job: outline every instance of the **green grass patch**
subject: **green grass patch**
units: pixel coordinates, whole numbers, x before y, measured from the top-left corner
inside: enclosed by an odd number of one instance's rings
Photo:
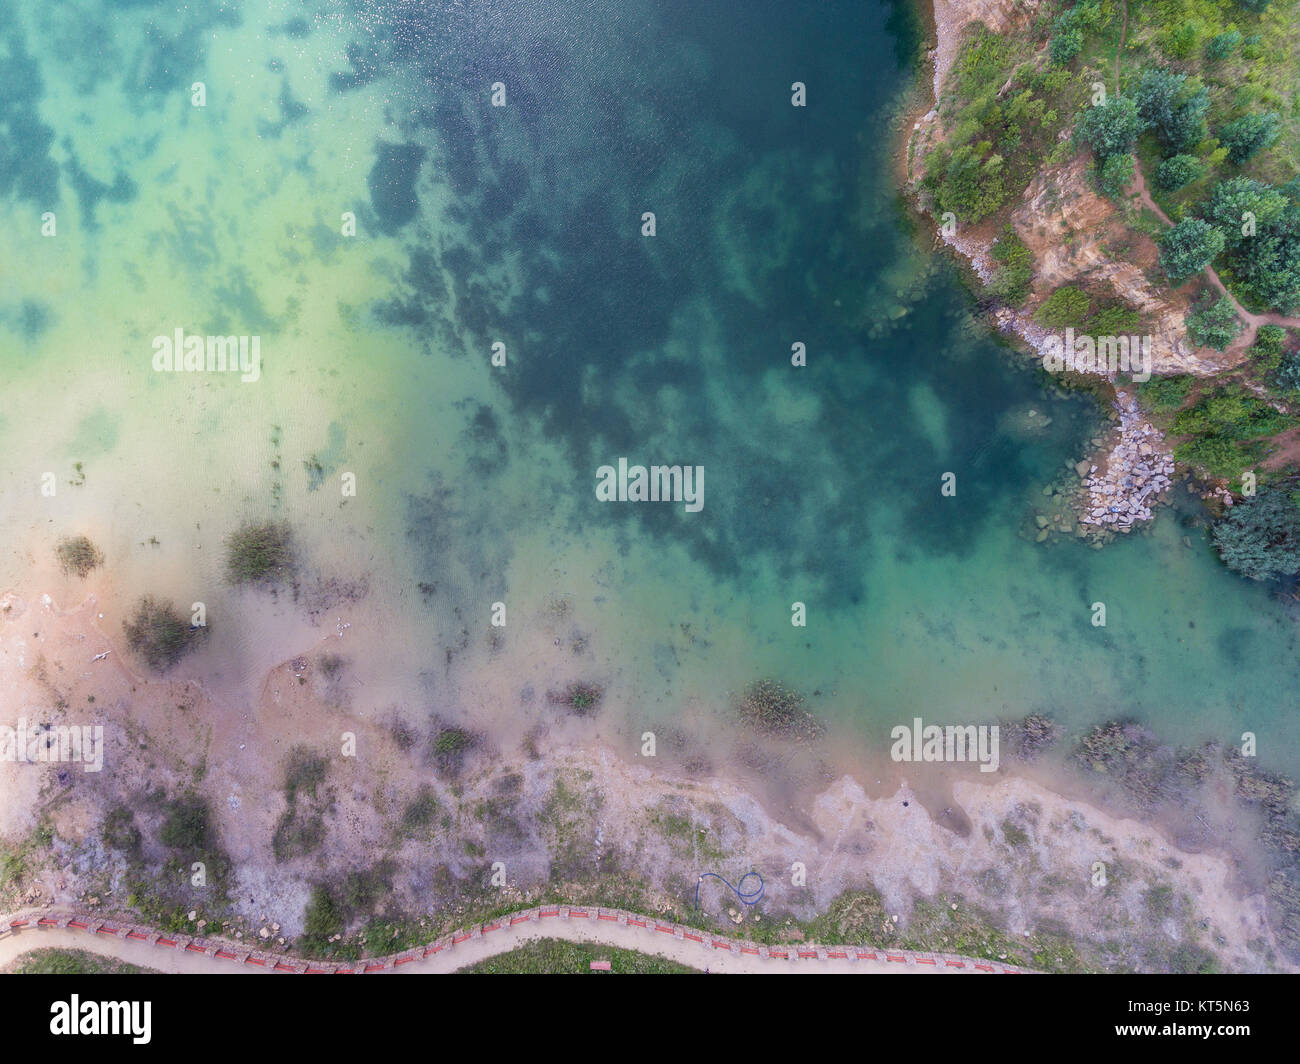
[[[1180,408],[1191,393],[1195,383],[1195,378],[1189,375],[1171,377],[1153,378],[1137,386],[1138,394],[1142,402],[1148,409],[1159,412],[1169,412]]]
[[[159,974],[157,969],[141,967],[112,958],[100,956],[85,950],[49,948],[40,948],[18,957],[2,974],[49,975],[98,975]]]
[[[302,745],[291,750],[286,760],[284,772],[284,787],[287,807],[278,822],[273,837],[272,846],[277,862],[308,855],[319,849],[326,835],[324,817],[329,801],[319,792],[327,773],[328,765],[325,759]]]
[[[1236,385],[1226,385],[1206,392],[1191,406],[1178,412],[1171,421],[1171,433],[1187,438],[1175,447],[1174,457],[1213,477],[1235,480],[1244,472],[1253,468],[1263,455],[1263,440],[1293,428],[1297,423],[1296,417],[1281,412]]]
[[[742,725],[765,734],[795,740],[812,739],[821,735],[824,729],[821,723],[804,708],[804,696],[770,679],[763,679],[749,685],[736,703],[735,711]]]
[[[93,569],[102,565],[104,561],[103,554],[85,535],[62,539],[57,546],[56,554],[64,575],[74,574],[84,579]]]
[[[638,974],[676,974],[699,973],[697,969],[662,958],[634,951],[582,943],[575,943],[554,939],[541,939],[511,951],[458,970],[462,974],[609,974],[592,972],[589,965],[596,961],[609,961],[613,973]]]
[[[133,618],[123,624],[129,648],[144,659],[149,668],[160,673],[167,671],[196,646],[199,633],[207,629],[193,629],[169,601],[143,596],[137,602]]]
[[[270,586],[283,582],[290,577],[294,565],[295,555],[292,533],[286,522],[267,522],[260,524],[244,524],[227,538],[226,545],[226,565],[228,578],[232,584]]]

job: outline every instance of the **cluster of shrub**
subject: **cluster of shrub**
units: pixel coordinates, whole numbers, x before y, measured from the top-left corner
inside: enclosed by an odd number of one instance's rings
[[[1130,94],[1118,94],[1084,111],[1076,124],[1076,139],[1090,147],[1096,156],[1098,181],[1103,193],[1117,199],[1132,182],[1135,164],[1133,152],[1141,135],[1152,132],[1164,156],[1153,177],[1158,187],[1172,193],[1204,178],[1207,166],[1194,151],[1241,166],[1279,139],[1282,123],[1276,112],[1246,113],[1217,129],[1217,148],[1210,142],[1206,119],[1210,108],[1209,90],[1195,77],[1158,66],[1147,68]],[[1300,305],[1300,178],[1280,188],[1252,178],[1235,176],[1219,182],[1208,197],[1163,234],[1160,240],[1161,262],[1171,282],[1180,284],[1220,257],[1243,293],[1263,305],[1286,311]],[[1209,343],[1221,349],[1240,331],[1229,300],[1200,308],[1189,322],[1196,343]],[[1227,56],[1242,38],[1237,30],[1214,37],[1206,49],[1211,56]]]
[[[1218,259],[1244,298],[1288,314],[1300,306],[1300,177],[1279,188],[1255,178],[1236,176],[1220,181],[1206,199],[1162,235],[1159,243],[1162,264],[1172,283],[1181,283]],[[1198,311],[1198,332],[1193,332],[1193,340],[1222,349],[1233,337],[1222,328],[1208,329],[1199,324],[1202,313]],[[1220,311],[1220,326],[1228,323],[1227,311]],[[1207,320],[1205,326],[1216,324]]]
[[[1085,33],[1094,32],[1104,27],[1112,16],[1099,0],[1080,0],[1075,5],[1058,15],[1053,23],[1049,49],[1052,62],[1060,66],[1068,65],[1082,50]]]
[[[1202,393],[1191,407],[1182,409],[1197,380],[1189,375],[1153,379],[1139,386],[1144,406],[1159,415],[1174,412],[1168,427],[1173,434],[1187,438],[1175,451],[1175,456],[1212,476],[1235,480],[1263,456],[1262,441],[1296,426],[1297,420],[1239,385],[1222,385]],[[1260,326],[1255,342],[1248,353],[1251,365],[1281,398],[1300,402],[1300,352],[1286,353],[1286,331],[1276,325]]]
[[[1263,486],[1255,496],[1242,501],[1213,527],[1212,536],[1219,555],[1228,567],[1252,579],[1261,580],[1292,577],[1300,573],[1300,491],[1293,482]]]
[[[1049,328],[1061,329],[1071,325],[1076,331],[1096,336],[1118,336],[1130,333],[1140,328],[1141,316],[1134,308],[1113,301],[1105,302],[1094,311],[1094,298],[1084,291],[1070,286],[1058,287],[1033,315],[1036,322]]]
[[[1081,0],[1053,19],[1050,52],[1053,63],[1068,65],[1082,50],[1085,34],[1104,27],[1110,21],[1111,9],[1103,0]],[[1194,55],[1206,32],[1206,21],[1217,23],[1218,10],[1203,12],[1209,19],[1202,19],[1191,4],[1181,3],[1176,9],[1161,13],[1162,28],[1159,37],[1162,49],[1173,58],[1186,59]],[[1230,26],[1223,32],[1215,34],[1204,44],[1204,54],[1211,62],[1223,62],[1240,48],[1249,59],[1257,57],[1261,39],[1259,33],[1245,37],[1234,27]],[[1240,6],[1256,14],[1263,13],[1272,0],[1238,0]]]
[[[1279,411],[1269,402],[1232,383],[1207,388],[1189,405],[1185,405],[1198,382],[1191,376],[1156,378],[1140,386],[1144,405],[1158,414],[1173,412],[1168,429],[1184,439],[1175,449],[1175,458],[1235,484],[1264,457],[1267,440],[1297,425],[1297,418]],[[1233,570],[1258,581],[1300,575],[1300,487],[1289,477],[1261,485],[1256,495],[1243,497],[1213,528],[1213,542],[1223,561]],[[1300,352],[1286,352],[1286,331],[1276,326],[1262,325],[1250,353],[1252,364],[1275,389],[1300,399]]]
[[[1034,147],[1056,144],[1055,131],[1083,99],[1083,83],[1069,71],[1060,68],[1035,70],[1029,63],[1017,69],[1008,83],[1005,70],[1013,58],[1013,43],[980,27],[959,56],[954,70],[955,98],[963,102],[950,121],[945,143],[936,147],[925,159],[924,186],[931,191],[938,213],[952,212],[966,224],[972,224],[994,213],[1023,188],[1039,165]]]
[[[1170,426],[1173,433],[1187,439],[1175,449],[1175,458],[1204,470],[1212,476],[1238,481],[1242,473],[1250,469],[1264,456],[1264,441],[1295,426],[1296,418],[1275,409],[1271,404],[1247,392],[1240,385],[1230,384],[1207,391],[1191,406],[1176,413]]]
[[[1203,168],[1198,157],[1188,154],[1205,140],[1208,134],[1206,118],[1210,104],[1209,90],[1197,78],[1159,66],[1148,67],[1131,93],[1116,94],[1083,112],[1077,126],[1077,137],[1092,148],[1102,165],[1117,156],[1131,155],[1139,137],[1149,130],[1157,136],[1165,157],[1157,173],[1157,180],[1164,188],[1178,189],[1202,176]],[[1281,130],[1280,116],[1273,112],[1249,113],[1222,125],[1215,134],[1224,157],[1240,166],[1277,141]]]
[[[172,602],[145,595],[137,601],[132,618],[123,623],[128,645],[153,670],[160,673],[167,671],[196,646],[207,630],[205,626],[193,624],[178,611]],[[282,523],[268,522],[260,525],[244,524],[227,539],[227,577],[232,584],[270,588],[290,578],[294,562],[294,545],[289,525]]]
[[[940,213],[951,211],[969,225],[999,210],[1023,185],[1039,161],[1022,147],[1022,140],[1050,130],[1059,121],[1057,107],[1066,107],[1081,83],[1062,67],[1077,56],[1085,35],[1105,27],[1114,17],[1114,6],[1102,0],[1081,0],[1054,20],[1051,43],[1053,66],[1036,72],[1022,66],[1004,83],[1005,68],[1013,53],[1006,39],[987,32],[976,34],[959,58],[955,73],[958,99],[966,100],[952,121],[947,145],[936,148],[927,158],[925,182]],[[1248,113],[1223,124],[1211,138],[1208,127],[1210,92],[1197,78],[1158,66],[1146,69],[1133,90],[1084,109],[1076,124],[1076,141],[1090,146],[1095,156],[1097,181],[1103,193],[1117,199],[1132,183],[1136,164],[1133,152],[1140,137],[1150,130],[1164,155],[1153,177],[1157,187],[1171,193],[1205,178],[1208,166],[1227,160],[1239,167],[1276,142],[1282,125],[1276,112]],[[1161,236],[1161,261],[1172,283],[1180,284],[1217,260],[1244,298],[1285,312],[1300,304],[1300,178],[1278,189],[1263,181],[1237,175],[1217,184],[1210,195]],[[993,294],[1014,303],[1024,300],[1033,272],[1028,250],[1009,232],[994,245]],[[1224,349],[1241,330],[1230,300],[1223,298],[1197,308],[1187,322],[1194,342]],[[1206,57],[1217,62],[1258,42],[1231,28],[1211,38],[1205,46]],[[1268,0],[1254,0],[1244,6],[1262,12]]]

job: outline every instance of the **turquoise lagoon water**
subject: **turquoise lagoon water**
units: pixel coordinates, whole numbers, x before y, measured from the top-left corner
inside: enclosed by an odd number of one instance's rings
[[[1266,588],[1236,579],[1215,563],[1192,503],[1101,552],[1025,536],[1044,484],[1085,452],[1098,415],[1089,400],[1058,397],[976,325],[958,276],[912,235],[889,173],[900,109],[917,70],[919,31],[910,3],[587,0],[568,2],[15,2],[0,8],[0,434],[4,586],[29,586],[59,533],[86,529],[109,555],[97,594],[111,625],[142,592],[208,602],[213,636],[186,668],[238,703],[251,700],[266,669],[351,625],[356,712],[529,717],[544,712],[541,690],[582,679],[605,686],[609,726],[635,735],[642,720],[717,717],[744,684],[769,675],[805,693],[812,709],[881,747],[900,720],[980,720],[1045,710],[1075,726],[1133,715],[1178,742],[1258,733],[1263,761],[1286,768],[1298,755],[1296,623]],[[242,518],[291,521],[310,573],[298,598],[233,594],[221,583],[221,540]],[[174,330],[261,337],[261,378],[154,372],[151,341]],[[599,502],[595,471],[618,461],[704,466],[705,505]],[[491,603],[509,609],[502,639],[488,640]],[[36,489],[44,470],[61,484],[53,500]],[[791,344],[806,344],[807,367],[790,366]],[[806,604],[807,627],[790,625],[793,602]],[[956,497],[939,494],[944,472],[957,474]],[[791,106],[792,83],[805,83],[807,107]],[[330,594],[339,583],[366,590],[363,599]],[[1091,625],[1095,601],[1107,604],[1107,627]],[[55,212],[56,236],[41,235],[43,213]]]

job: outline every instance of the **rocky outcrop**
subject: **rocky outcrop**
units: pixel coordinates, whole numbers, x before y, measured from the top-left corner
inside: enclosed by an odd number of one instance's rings
[[[1144,417],[1135,399],[1123,391],[1117,391],[1115,405],[1119,418],[1116,432],[1102,466],[1090,462],[1082,477],[1081,491],[1077,504],[1080,525],[1091,531],[1128,532],[1135,523],[1149,520],[1153,517],[1152,507],[1163,493],[1171,489],[1175,463],[1165,447],[1163,436]]]
[[[1222,353],[1192,345],[1187,338],[1185,317],[1191,303],[1186,291],[1155,287],[1147,278],[1146,271],[1157,266],[1158,252],[1152,239],[1127,227],[1116,206],[1093,190],[1087,157],[1080,156],[1060,167],[1043,172],[1031,182],[1010,221],[1035,258],[1033,297],[1022,311],[1015,312],[1025,323],[1018,331],[1036,350],[1047,332],[1033,325],[1032,314],[1039,304],[1057,288],[1068,285],[1104,294],[1134,309],[1141,315],[1143,334],[1152,336],[1152,370],[1156,376],[1182,374],[1210,376],[1220,373],[1239,357],[1229,358]],[[1115,253],[1116,248],[1126,249],[1122,256]]]

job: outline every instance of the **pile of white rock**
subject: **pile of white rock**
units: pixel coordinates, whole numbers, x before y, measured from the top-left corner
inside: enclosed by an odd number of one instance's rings
[[[1164,440],[1159,431],[1145,420],[1135,399],[1122,391],[1117,391],[1116,408],[1119,414],[1118,437],[1108,456],[1103,471],[1094,464],[1082,462],[1076,467],[1081,479],[1080,524],[1100,532],[1113,531],[1128,532],[1134,524],[1152,519],[1151,505],[1172,486],[1173,458],[1164,448]]]

